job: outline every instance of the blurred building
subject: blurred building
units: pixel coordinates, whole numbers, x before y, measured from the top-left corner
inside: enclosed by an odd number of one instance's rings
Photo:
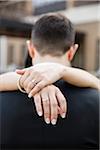
[[[25,53],[25,40],[30,37],[31,27],[31,23],[32,25],[37,18],[42,14],[44,14],[48,12],[59,12],[63,14],[69,18],[75,25],[77,33],[76,36],[76,42],[79,43],[79,49],[76,54],[75,58],[72,62],[73,66],[83,68],[89,71],[90,72],[97,72],[100,68],[100,46],[99,48],[100,42],[100,2],[96,0],[92,1],[89,0],[85,1],[79,0],[81,1],[71,0],[44,0],[46,1],[38,0],[31,0],[27,1],[21,0],[17,0],[13,1],[9,0],[10,1],[0,1],[0,18],[7,19],[11,20],[12,24],[13,25],[8,28],[3,29],[3,25],[0,25],[0,35],[1,35],[0,39],[0,43],[1,47],[0,50],[2,58],[0,64],[1,65],[3,70],[7,70],[9,64],[15,64],[18,66],[23,64],[22,59]],[[20,31],[19,33],[17,25],[20,24]],[[24,30],[23,29],[25,26],[25,25],[29,28]],[[17,22],[15,27],[14,25],[14,21],[15,23],[17,19]],[[5,40],[5,44],[3,44],[4,42]],[[2,20],[0,23],[1,24]]]
[[[100,1],[96,0],[82,0],[71,0],[67,1],[61,0],[53,0],[53,3],[49,0],[45,3],[40,0],[38,0],[38,2],[40,1],[43,3],[40,5],[35,5],[37,6],[34,12],[35,15],[39,15],[43,13],[51,12],[55,12],[55,11],[59,12],[63,14],[71,20],[75,25],[77,33],[76,38],[76,42],[79,43],[79,50],[78,50],[75,58],[72,63],[73,65],[74,66],[86,69],[87,70],[90,72],[98,72],[96,71],[100,70]],[[29,18],[29,19],[31,23],[32,18]]]
[[[27,1],[21,0],[4,0],[2,1],[0,0],[0,72],[4,72],[12,70],[14,70],[17,68],[24,66],[24,63],[26,55],[26,50],[27,52],[26,45],[26,39],[30,37],[32,26],[31,24],[22,22],[22,18],[23,18],[27,16],[31,16],[32,14],[32,2],[31,0]]]

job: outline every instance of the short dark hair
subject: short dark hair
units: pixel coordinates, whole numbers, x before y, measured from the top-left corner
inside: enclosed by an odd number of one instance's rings
[[[73,25],[69,19],[64,16],[60,14],[47,14],[43,16],[35,23],[35,24],[32,31],[32,40],[36,48],[40,53],[44,55],[45,54],[55,55],[55,56],[59,55],[60,56],[66,52],[74,43],[75,37],[75,33]]]

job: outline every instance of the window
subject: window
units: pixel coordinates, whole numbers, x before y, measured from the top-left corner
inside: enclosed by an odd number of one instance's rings
[[[87,0],[89,1],[80,0],[82,1],[74,1],[74,6],[78,7],[76,6],[82,6],[87,5],[96,4],[100,3],[100,1],[98,0],[93,1]]]
[[[43,1],[37,0],[39,1],[36,1],[34,5],[35,9],[33,13],[35,14],[33,15],[38,15],[50,12],[54,12],[62,10],[65,10],[67,6],[67,1],[63,0],[49,0]]]

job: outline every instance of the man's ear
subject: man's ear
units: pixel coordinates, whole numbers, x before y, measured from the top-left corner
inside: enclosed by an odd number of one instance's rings
[[[67,53],[67,57],[68,61],[72,61],[73,58],[78,48],[78,44],[74,44],[76,45],[69,47],[71,48],[67,51],[66,55]]]
[[[34,58],[35,54],[35,49],[33,45],[29,39],[27,42],[26,40],[28,50],[29,52],[30,57],[33,58]]]

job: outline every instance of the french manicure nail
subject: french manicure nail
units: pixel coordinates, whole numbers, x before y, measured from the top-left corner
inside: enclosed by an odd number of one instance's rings
[[[65,118],[66,114],[64,113],[60,115],[62,116],[60,117]]]
[[[38,115],[41,116],[42,116],[42,112],[38,112]]]
[[[56,124],[56,119],[54,119],[50,122],[54,125]]]
[[[28,96],[30,99],[32,96],[32,94],[30,92]]]
[[[48,118],[46,118],[45,121],[48,125],[50,123],[50,119]]]

